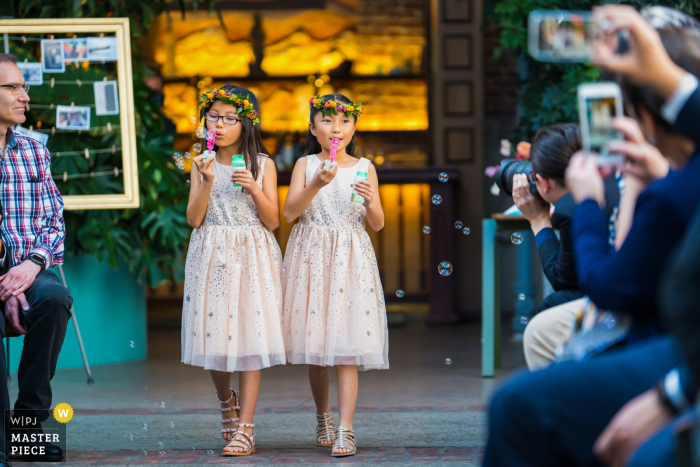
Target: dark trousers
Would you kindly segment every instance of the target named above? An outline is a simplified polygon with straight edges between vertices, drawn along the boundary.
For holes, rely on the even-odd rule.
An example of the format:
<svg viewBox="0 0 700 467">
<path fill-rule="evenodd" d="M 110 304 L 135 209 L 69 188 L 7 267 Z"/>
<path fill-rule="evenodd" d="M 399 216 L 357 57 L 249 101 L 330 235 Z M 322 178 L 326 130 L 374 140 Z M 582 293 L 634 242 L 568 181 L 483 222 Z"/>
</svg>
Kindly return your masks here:
<svg viewBox="0 0 700 467">
<path fill-rule="evenodd" d="M 70 310 L 73 299 L 53 271 L 43 270 L 37 276 L 33 283 L 25 292 L 29 307 L 29 311 L 23 314 L 22 324 L 26 331 L 18 374 L 19 395 L 13 409 L 36 411 L 32 412 L 22 411 L 23 415 L 36 417 L 41 423 L 48 418 L 52 401 L 51 380 L 54 376 L 58 358 L 65 336 L 68 321 L 71 317 Z M 4 413 L 9 413 L 10 405 L 7 384 L 0 384 L 0 401 Z M 0 344 L 0 371 L 6 372 L 5 348 Z M 5 446 L 9 446 L 9 435 L 4 428 L 0 438 L 5 440 Z M 0 305 L 4 313 L 5 304 L 3 301 Z M 4 319 L 2 325 L 4 337 Z M 7 414 L 4 420 L 8 423 Z"/>
<path fill-rule="evenodd" d="M 669 371 L 677 366 L 681 360 L 680 351 L 674 338 L 662 337 L 637 346 L 610 352 L 585 362 L 565 362 L 543 370 L 517 375 L 497 391 L 492 400 L 489 413 L 489 435 L 483 466 L 516 467 L 601 466 L 593 452 L 594 442 L 620 408 L 631 399 L 651 388 Z"/>
</svg>

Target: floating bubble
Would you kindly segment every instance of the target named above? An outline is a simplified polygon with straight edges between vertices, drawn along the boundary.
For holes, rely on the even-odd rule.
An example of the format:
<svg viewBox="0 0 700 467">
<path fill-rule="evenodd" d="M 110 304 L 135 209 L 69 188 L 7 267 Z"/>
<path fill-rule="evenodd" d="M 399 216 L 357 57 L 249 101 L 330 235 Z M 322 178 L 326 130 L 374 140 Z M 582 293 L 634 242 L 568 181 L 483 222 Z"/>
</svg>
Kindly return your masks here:
<svg viewBox="0 0 700 467">
<path fill-rule="evenodd" d="M 524 316 L 521 316 L 520 319 L 520 323 L 524 325 L 526 325 L 527 324 L 529 320 L 528 317 Z"/>
<path fill-rule="evenodd" d="M 135 344 L 133 340 L 131 340 L 129 346 L 132 348 L 136 347 L 135 346 Z"/>
<path fill-rule="evenodd" d="M 526 295 L 524 294 L 519 294 L 518 296 L 518 300 L 523 301 L 526 299 Z"/>
<path fill-rule="evenodd" d="M 469 235 L 471 232 L 470 228 L 469 227 L 465 227 L 463 230 L 463 234 L 465 235 Z"/>
<path fill-rule="evenodd" d="M 158 442 L 159 445 L 162 449 L 163 445 L 163 442 Z"/>
<path fill-rule="evenodd" d="M 450 262 L 443 261 L 445 262 L 441 262 L 438 266 L 438 269 L 439 273 L 443 276 L 449 276 L 453 271 L 453 267 Z"/>
<path fill-rule="evenodd" d="M 173 428 L 175 427 L 175 425 L 173 421 L 170 421 L 170 427 Z"/>
<path fill-rule="evenodd" d="M 439 205 L 442 201 L 442 197 L 439 195 L 434 195 L 432 198 L 432 203 L 436 205 Z"/>
<path fill-rule="evenodd" d="M 207 454 L 214 454 L 214 451 L 212 450 L 207 450 Z"/>
<path fill-rule="evenodd" d="M 159 451 L 159 454 L 160 456 L 164 456 L 166 453 L 166 451 Z"/>
<path fill-rule="evenodd" d="M 463 227 L 463 223 L 462 222 L 458 220 L 459 221 L 456 221 L 454 225 L 456 229 L 461 229 Z"/>
<path fill-rule="evenodd" d="M 449 177 L 447 173 L 443 172 L 439 174 L 439 181 L 443 182 L 443 183 L 448 181 Z"/>
<path fill-rule="evenodd" d="M 185 152 L 184 155 L 184 159 L 187 160 L 191 159 L 191 153 L 189 152 Z"/>
<path fill-rule="evenodd" d="M 186 183 L 189 184 L 192 182 L 190 180 L 186 180 Z"/>
<path fill-rule="evenodd" d="M 400 298 L 402 298 L 404 295 L 404 291 L 401 289 L 400 289 L 396 291 L 396 296 Z"/>
<path fill-rule="evenodd" d="M 191 118 L 190 116 L 190 121 L 192 124 L 196 124 L 197 122 L 197 118 L 193 116 Z"/>
<path fill-rule="evenodd" d="M 201 126 L 197 128 L 195 132 L 195 136 L 198 138 L 202 138 L 205 136 L 206 132 L 205 128 L 202 126 Z"/>
<path fill-rule="evenodd" d="M 148 451 L 144 450 L 142 450 L 143 454 L 146 455 L 148 454 Z"/>
<path fill-rule="evenodd" d="M 184 169 L 184 162 L 182 154 L 178 152 L 173 153 L 173 158 L 177 167 L 180 169 Z"/>
<path fill-rule="evenodd" d="M 130 441 L 133 441 L 134 437 L 133 439 L 133 434 L 128 435 L 130 436 Z"/>
<path fill-rule="evenodd" d="M 165 402 L 161 402 L 161 408 L 165 408 Z"/>
<path fill-rule="evenodd" d="M 148 431 L 148 426 L 145 422 L 143 428 L 144 431 Z"/>
<path fill-rule="evenodd" d="M 201 143 L 196 143 L 192 146 L 192 150 L 196 153 L 200 153 L 202 149 L 202 147 Z"/>
<path fill-rule="evenodd" d="M 511 239 L 512 243 L 518 245 L 522 243 L 524 239 L 523 234 L 519 232 L 516 232 L 511 235 Z"/>
<path fill-rule="evenodd" d="M 452 360 L 450 358 L 446 358 L 445 360 L 445 364 L 447 365 L 451 365 L 452 364 Z"/>
<path fill-rule="evenodd" d="M 429 234 L 431 231 L 431 227 L 429 226 L 423 226 L 422 231 L 425 234 Z"/>
</svg>

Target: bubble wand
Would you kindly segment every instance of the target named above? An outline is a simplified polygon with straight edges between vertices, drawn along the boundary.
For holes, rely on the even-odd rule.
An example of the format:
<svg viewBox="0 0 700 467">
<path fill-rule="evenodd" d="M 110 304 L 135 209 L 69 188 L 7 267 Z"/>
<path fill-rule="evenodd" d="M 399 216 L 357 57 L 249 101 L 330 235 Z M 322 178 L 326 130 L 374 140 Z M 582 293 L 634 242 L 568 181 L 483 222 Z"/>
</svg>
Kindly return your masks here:
<svg viewBox="0 0 700 467">
<path fill-rule="evenodd" d="M 325 168 L 330 164 L 331 166 L 334 162 L 334 158 L 336 157 L 339 143 L 339 139 L 334 137 L 331 141 L 330 154 L 330 162 L 328 161 L 325 162 L 324 167 Z"/>
<path fill-rule="evenodd" d="M 216 135 L 216 133 L 214 130 L 210 130 L 207 134 L 207 150 L 203 152 L 204 157 L 205 155 L 205 160 L 209 159 L 211 157 L 215 157 L 216 153 L 216 152 L 211 150 L 213 149 L 215 143 L 214 143 Z"/>
</svg>

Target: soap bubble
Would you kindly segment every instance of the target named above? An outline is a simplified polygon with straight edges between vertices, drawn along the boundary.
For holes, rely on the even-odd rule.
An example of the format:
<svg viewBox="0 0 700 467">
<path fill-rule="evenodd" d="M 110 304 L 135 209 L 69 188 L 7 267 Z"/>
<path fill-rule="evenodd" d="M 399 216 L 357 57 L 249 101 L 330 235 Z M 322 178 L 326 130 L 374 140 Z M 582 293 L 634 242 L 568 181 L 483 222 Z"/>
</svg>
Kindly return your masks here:
<svg viewBox="0 0 700 467">
<path fill-rule="evenodd" d="M 439 205 L 442 201 L 442 197 L 439 195 L 434 195 L 432 198 L 432 203 L 436 205 Z"/>
<path fill-rule="evenodd" d="M 129 346 L 132 348 L 136 347 L 135 346 L 135 344 L 133 340 L 131 340 Z"/>
<path fill-rule="evenodd" d="M 464 235 L 468 235 L 472 232 L 471 231 L 469 227 L 465 227 L 463 230 Z"/>
<path fill-rule="evenodd" d="M 146 455 L 148 454 L 148 451 L 144 450 L 142 450 L 143 454 Z"/>
<path fill-rule="evenodd" d="M 452 364 L 452 360 L 450 358 L 446 358 L 445 360 L 445 364 L 447 365 L 451 365 Z"/>
<path fill-rule="evenodd" d="M 130 436 L 130 441 L 133 441 L 134 437 L 133 439 L 133 434 L 128 435 Z"/>
<path fill-rule="evenodd" d="M 178 152 L 173 153 L 173 158 L 177 167 L 182 170 L 183 168 L 184 170 L 184 160 L 182 154 Z"/>
<path fill-rule="evenodd" d="M 165 408 L 165 402 L 162 401 L 161 404 L 161 408 Z"/>
<path fill-rule="evenodd" d="M 184 155 L 184 159 L 187 160 L 191 159 L 191 153 L 189 152 L 185 152 Z"/>
<path fill-rule="evenodd" d="M 190 116 L 190 121 L 192 124 L 196 124 L 197 122 L 197 118 L 193 116 L 191 118 Z"/>
<path fill-rule="evenodd" d="M 398 289 L 396 292 L 396 296 L 400 298 L 402 298 L 404 295 L 404 291 L 402 289 Z"/>
<path fill-rule="evenodd" d="M 161 447 L 162 449 L 163 445 L 163 442 L 158 442 L 160 448 Z"/>
<path fill-rule="evenodd" d="M 164 456 L 166 453 L 166 451 L 159 451 L 160 456 Z"/>
<path fill-rule="evenodd" d="M 454 225 L 456 229 L 461 229 L 463 227 L 463 223 L 462 222 L 458 220 L 459 221 L 456 221 Z"/>
<path fill-rule="evenodd" d="M 173 421 L 170 421 L 170 427 L 173 428 L 175 427 L 175 425 Z"/>
<path fill-rule="evenodd" d="M 429 234 L 431 231 L 431 227 L 429 226 L 423 226 L 422 230 L 424 234 Z"/>
<path fill-rule="evenodd" d="M 528 317 L 524 316 L 521 316 L 520 319 L 520 323 L 523 325 L 527 325 L 528 321 L 529 321 Z"/>
<path fill-rule="evenodd" d="M 148 431 L 148 424 L 144 423 L 143 429 L 144 431 Z"/>
<path fill-rule="evenodd" d="M 449 276 L 453 271 L 453 267 L 450 262 L 443 261 L 445 262 L 441 262 L 438 266 L 438 269 L 439 273 L 443 276 Z"/>
<path fill-rule="evenodd" d="M 202 149 L 202 147 L 201 143 L 196 143 L 192 146 L 192 150 L 196 153 L 200 153 Z"/>
<path fill-rule="evenodd" d="M 522 301 L 526 299 L 526 295 L 524 294 L 519 294 L 518 296 L 518 300 Z"/>
<path fill-rule="evenodd" d="M 443 172 L 439 174 L 439 181 L 443 182 L 443 183 L 448 181 L 449 178 L 447 173 Z"/>
<path fill-rule="evenodd" d="M 198 138 L 202 138 L 205 136 L 206 132 L 205 128 L 202 126 L 201 126 L 197 128 L 195 132 L 195 136 Z"/>
<path fill-rule="evenodd" d="M 212 450 L 207 450 L 207 454 L 214 454 L 214 451 Z"/>
<path fill-rule="evenodd" d="M 511 235 L 511 239 L 512 243 L 518 245 L 522 243 L 524 239 L 523 234 L 519 232 L 516 232 Z"/>
</svg>

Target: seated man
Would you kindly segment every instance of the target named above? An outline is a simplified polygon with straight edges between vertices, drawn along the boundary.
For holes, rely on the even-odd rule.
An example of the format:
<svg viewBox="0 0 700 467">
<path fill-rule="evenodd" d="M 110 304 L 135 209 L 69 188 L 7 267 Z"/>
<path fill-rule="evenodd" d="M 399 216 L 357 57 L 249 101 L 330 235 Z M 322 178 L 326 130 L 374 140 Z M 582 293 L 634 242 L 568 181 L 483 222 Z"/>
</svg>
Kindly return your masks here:
<svg viewBox="0 0 700 467">
<path fill-rule="evenodd" d="M 63 263 L 63 245 L 65 234 L 62 198 L 51 176 L 49 154 L 44 145 L 31 138 L 15 134 L 12 127 L 25 121 L 25 104 L 30 101 L 23 76 L 13 55 L 0 54 L 0 187 L 0 202 L 3 211 L 0 232 L 3 244 L 7 247 L 4 262 L 9 269 L 0 279 L 0 304 L 6 319 L 18 333 L 25 335 L 18 375 L 19 394 L 14 409 L 23 411 L 23 415 L 36 417 L 39 423 L 48 418 L 52 400 L 50 382 L 55 372 L 58 357 L 63 343 L 70 314 L 72 299 L 55 274 L 46 268 Z M 0 384 L 0 410 L 10 410 L 7 384 Z M 58 446 L 47 445 L 44 460 L 60 460 L 62 453 Z M 3 450 L 7 455 L 9 433 L 0 433 L 5 440 Z M 4 346 L 0 346 L 0 367 L 4 368 Z M 4 320 L 0 320 L 2 330 L 5 337 Z"/>
</svg>

